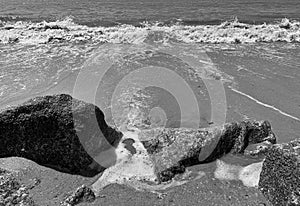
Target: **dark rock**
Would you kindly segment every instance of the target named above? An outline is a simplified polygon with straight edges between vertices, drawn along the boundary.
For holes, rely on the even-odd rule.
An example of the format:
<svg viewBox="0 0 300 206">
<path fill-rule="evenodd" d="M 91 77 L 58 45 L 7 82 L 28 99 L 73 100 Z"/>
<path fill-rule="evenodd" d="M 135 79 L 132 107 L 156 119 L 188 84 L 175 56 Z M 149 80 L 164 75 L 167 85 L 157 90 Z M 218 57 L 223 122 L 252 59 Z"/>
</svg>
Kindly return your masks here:
<svg viewBox="0 0 300 206">
<path fill-rule="evenodd" d="M 259 187 L 264 195 L 273 205 L 278 206 L 286 205 L 293 206 L 300 205 L 300 138 L 289 143 L 275 145 L 270 148 L 266 156 L 260 176 Z"/>
<path fill-rule="evenodd" d="M 84 185 L 80 186 L 82 187 L 76 188 L 78 189 L 74 192 L 68 197 L 59 205 L 64 206 L 72 206 L 78 204 L 82 202 L 92 202 L 94 201 L 96 197 L 93 191 L 88 187 Z"/>
<path fill-rule="evenodd" d="M 213 161 L 230 152 L 235 153 L 243 153 L 246 147 L 250 144 L 254 144 L 267 141 L 272 143 L 276 143 L 276 139 L 274 134 L 271 130 L 271 124 L 267 121 L 263 121 L 255 122 L 245 121 L 240 123 L 232 123 L 217 127 L 201 129 L 167 128 L 160 128 L 142 131 L 140 135 L 143 144 L 152 158 L 159 181 L 167 181 L 174 177 L 174 175 L 184 172 L 187 166 Z"/>
<path fill-rule="evenodd" d="M 106 124 L 103 113 L 97 106 L 75 99 L 68 95 L 62 94 L 61 95 L 45 96 L 32 99 L 19 106 L 10 108 L 0 113 L 0 158 L 16 156 L 29 159 L 41 165 L 50 167 L 59 171 L 87 176 L 93 176 L 106 168 L 102 165 L 100 165 L 93 160 L 94 155 L 97 156 L 100 152 L 117 145 L 123 135 Z M 111 164 L 115 162 L 115 157 L 111 155 Z"/>
<path fill-rule="evenodd" d="M 129 151 L 130 151 L 131 154 L 136 154 L 137 151 L 136 150 L 134 146 L 133 147 L 133 143 L 136 142 L 132 139 L 131 138 L 123 140 L 122 144 L 123 142 L 125 144 L 125 148 Z"/>
</svg>

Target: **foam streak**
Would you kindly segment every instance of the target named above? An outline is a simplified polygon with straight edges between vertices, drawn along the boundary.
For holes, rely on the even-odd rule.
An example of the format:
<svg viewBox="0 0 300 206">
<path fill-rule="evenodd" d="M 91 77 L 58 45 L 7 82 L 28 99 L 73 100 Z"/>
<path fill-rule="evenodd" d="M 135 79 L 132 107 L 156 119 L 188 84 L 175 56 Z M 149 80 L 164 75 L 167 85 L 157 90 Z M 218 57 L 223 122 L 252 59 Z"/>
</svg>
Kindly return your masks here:
<svg viewBox="0 0 300 206">
<path fill-rule="evenodd" d="M 274 110 L 285 116 L 286 116 L 295 120 L 300 121 L 300 119 L 297 117 L 291 115 L 273 106 L 262 102 L 249 95 L 242 92 L 233 88 L 231 88 L 231 90 L 244 96 L 250 99 L 263 106 Z"/>
</svg>

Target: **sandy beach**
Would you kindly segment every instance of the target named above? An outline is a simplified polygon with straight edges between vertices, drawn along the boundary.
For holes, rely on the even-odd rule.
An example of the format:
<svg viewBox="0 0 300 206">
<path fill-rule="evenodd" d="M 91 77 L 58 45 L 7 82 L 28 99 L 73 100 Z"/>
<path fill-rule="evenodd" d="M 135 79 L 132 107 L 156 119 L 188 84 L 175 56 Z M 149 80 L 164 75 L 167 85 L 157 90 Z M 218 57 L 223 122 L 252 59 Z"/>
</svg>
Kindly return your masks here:
<svg viewBox="0 0 300 206">
<path fill-rule="evenodd" d="M 192 129 L 220 127 L 227 123 L 266 120 L 270 123 L 278 144 L 287 143 L 300 137 L 300 29 L 299 2 L 295 0 L 282 1 L 274 0 L 247 2 L 239 0 L 212 1 L 135 1 L 110 1 L 106 0 L 70 1 L 14 0 L 9 2 L 0 0 L 0 122 L 12 128 L 23 120 L 27 126 L 26 118 L 32 117 L 25 108 L 19 122 L 9 124 L 4 120 L 10 115 L 3 112 L 35 97 L 59 94 L 68 94 L 77 99 L 96 105 L 105 115 L 104 123 L 123 132 L 141 131 L 158 128 L 187 128 Z M 226 154 L 211 161 L 187 167 L 184 173 L 175 176 L 171 182 L 178 185 L 161 191 L 137 190 L 121 179 L 118 184 L 110 184 L 98 191 L 100 195 L 92 202 L 82 202 L 77 205 L 150 205 L 244 205 L 255 206 L 272 205 L 258 186 L 258 178 L 265 156 L 248 156 L 249 151 L 253 151 L 258 144 L 254 144 L 246 148 L 247 154 Z M 89 189 L 101 176 L 103 171 L 92 177 L 61 171 L 52 167 L 45 167 L 46 163 L 41 161 L 44 165 L 0 151 L 0 185 L 0 201 L 7 187 L 14 191 L 9 205 L 44 206 L 56 206 L 61 204 L 81 186 L 86 185 Z M 125 160 L 124 167 L 115 167 L 133 172 L 135 168 L 125 168 L 129 149 L 125 150 L 125 156 L 120 155 L 116 162 Z M 53 117 L 51 111 L 56 109 L 51 107 L 44 113 L 34 113 L 42 120 Z M 98 122 L 98 118 L 96 123 L 92 122 L 76 129 L 81 131 Z M 66 116 L 62 116 L 62 123 L 69 126 Z M 8 145 L 0 145 L 4 150 L 11 151 Z M 67 160 L 74 157 L 58 157 L 58 160 Z M 71 143 L 66 150 L 78 148 Z M 18 135 L 26 137 L 26 132 L 21 130 Z M 0 131 L 10 132 L 0 124 Z M 9 137 L 3 137 L 3 142 L 9 142 Z M 299 155 L 296 145 L 294 155 Z M 93 160 L 93 166 L 97 167 L 97 161 Z M 299 168 L 295 166 L 294 171 L 299 172 Z M 243 179 L 241 174 L 251 179 Z M 89 147 L 96 146 L 94 141 Z M 21 154 L 26 150 L 21 147 Z M 22 198 L 27 202 L 20 203 Z M 33 126 L 37 130 L 44 129 Z M 204 152 L 212 152 L 207 148 Z M 249 143 L 246 136 L 245 144 Z M 76 156 L 76 160 L 83 158 Z"/>
</svg>

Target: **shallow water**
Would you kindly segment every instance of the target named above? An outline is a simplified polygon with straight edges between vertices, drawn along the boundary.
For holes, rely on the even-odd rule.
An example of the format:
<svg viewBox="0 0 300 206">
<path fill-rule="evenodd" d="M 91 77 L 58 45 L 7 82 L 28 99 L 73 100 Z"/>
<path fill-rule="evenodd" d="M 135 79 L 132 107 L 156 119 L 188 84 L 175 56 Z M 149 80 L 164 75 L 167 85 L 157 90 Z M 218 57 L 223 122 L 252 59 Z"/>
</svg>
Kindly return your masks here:
<svg viewBox="0 0 300 206">
<path fill-rule="evenodd" d="M 99 53 L 99 46 L 94 44 L 61 44 L 28 46 L 22 45 L 1 45 L 2 50 L 0 61 L 1 66 L 0 73 L 1 82 L 0 84 L 1 108 L 11 104 L 19 103 L 28 98 L 38 95 L 64 92 L 84 100 L 96 103 L 105 112 L 107 120 L 112 124 L 119 126 L 124 123 L 144 128 L 159 126 L 176 127 L 203 127 L 224 122 L 224 110 L 226 117 L 225 121 L 235 121 L 245 119 L 267 119 L 276 121 L 276 116 L 286 119 L 282 124 L 288 132 L 285 137 L 279 137 L 282 141 L 296 137 L 300 116 L 299 69 L 299 44 L 275 43 L 273 44 L 239 45 L 224 44 L 218 45 L 184 44 L 169 46 L 152 46 L 139 44 L 135 46 L 128 56 L 125 51 L 120 52 L 118 62 L 111 67 L 104 67 L 101 59 L 107 50 L 103 50 Z M 255 105 L 267 114 L 254 115 L 253 108 L 246 107 L 245 101 Z M 178 53 L 172 54 L 172 48 L 184 48 L 181 53 L 185 53 L 185 58 Z M 99 58 L 89 69 L 88 65 L 93 55 Z M 116 49 L 110 49 L 111 53 L 105 56 L 115 55 L 122 46 L 118 45 Z M 237 116 L 232 115 L 232 107 L 235 112 Z M 294 124 L 286 123 L 291 120 Z M 209 86 L 209 80 L 213 86 Z M 231 91 L 236 97 L 232 97 Z"/>
</svg>

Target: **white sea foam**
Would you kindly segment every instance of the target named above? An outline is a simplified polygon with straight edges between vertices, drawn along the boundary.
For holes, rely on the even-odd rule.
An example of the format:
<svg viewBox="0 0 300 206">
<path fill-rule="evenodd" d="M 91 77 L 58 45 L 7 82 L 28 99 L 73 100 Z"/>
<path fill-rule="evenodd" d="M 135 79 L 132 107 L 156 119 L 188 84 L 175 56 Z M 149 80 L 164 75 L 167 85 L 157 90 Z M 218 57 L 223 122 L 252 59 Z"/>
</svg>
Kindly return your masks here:
<svg viewBox="0 0 300 206">
<path fill-rule="evenodd" d="M 260 175 L 262 168 L 263 162 L 257 162 L 259 163 L 254 163 L 242 168 L 242 169 L 239 174 L 239 178 L 243 183 L 246 186 L 250 187 L 254 187 L 258 186 Z"/>
<path fill-rule="evenodd" d="M 173 187 L 184 184 L 187 182 L 186 180 L 180 181 L 173 180 L 170 182 L 162 184 L 157 184 L 157 177 L 155 173 L 155 166 L 143 145 L 139 139 L 138 135 L 138 131 L 134 132 L 124 132 L 123 140 L 128 139 L 132 139 L 136 142 L 132 146 L 136 149 L 136 153 L 132 154 L 125 148 L 125 144 L 121 142 L 118 146 L 113 152 L 117 157 L 116 163 L 105 170 L 102 175 L 92 186 L 92 188 L 96 195 L 99 195 L 102 189 L 107 186 L 114 183 L 127 185 L 134 188 L 138 190 L 149 191 L 154 192 L 158 190 L 164 190 L 168 188 Z M 97 163 L 104 163 L 100 160 L 103 160 L 96 157 Z M 103 156 L 102 152 L 99 157 Z M 201 173 L 201 177 L 205 174 Z"/>
<path fill-rule="evenodd" d="M 222 180 L 238 180 L 242 181 L 245 186 L 250 187 L 254 187 L 258 186 L 261 171 L 263 162 L 254 163 L 246 166 L 245 167 L 241 166 L 228 164 L 221 160 L 217 160 L 216 163 L 217 168 L 216 169 L 214 173 L 215 178 Z"/>
<path fill-rule="evenodd" d="M 276 107 L 262 102 L 249 95 L 242 92 L 236 89 L 231 87 L 231 90 L 250 99 L 256 102 L 256 103 L 268 108 L 269 108 L 278 112 L 283 115 L 295 120 L 300 121 L 300 118 L 293 116 L 277 108 Z"/>
<path fill-rule="evenodd" d="M 69 18 L 61 21 L 33 23 L 29 22 L 0 22 L 0 43 L 43 44 L 57 42 L 77 42 L 88 41 L 99 42 L 122 43 L 133 43 L 137 44 L 147 41 L 165 42 L 172 41 L 188 43 L 244 43 L 267 42 L 276 42 L 280 41 L 289 42 L 300 42 L 300 22 L 283 19 L 281 23 L 254 25 L 241 23 L 236 20 L 229 22 L 227 21 L 219 25 L 207 25 L 189 26 L 176 24 L 168 26 L 157 24 L 145 24 L 141 27 L 137 27 L 130 25 L 123 25 L 111 27 L 90 27 L 76 24 Z"/>
</svg>

